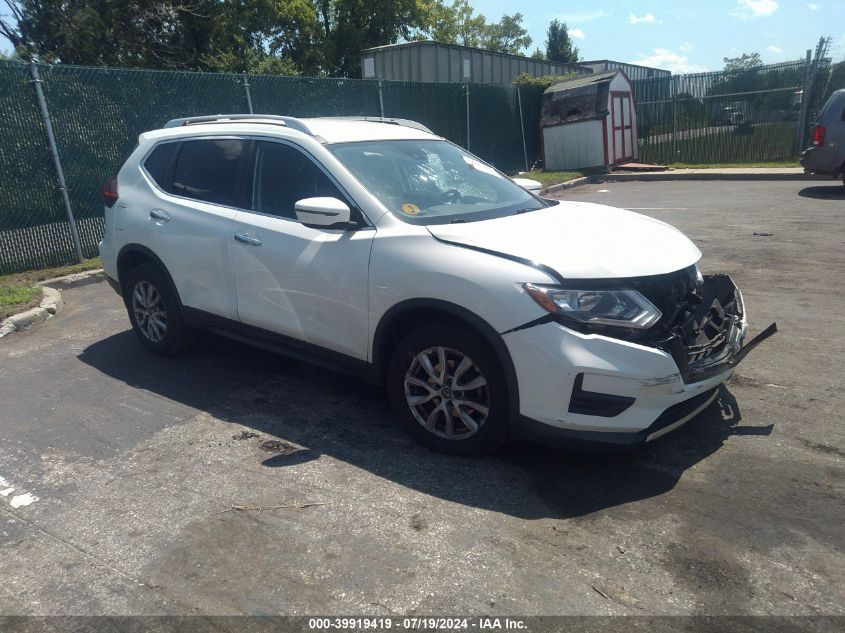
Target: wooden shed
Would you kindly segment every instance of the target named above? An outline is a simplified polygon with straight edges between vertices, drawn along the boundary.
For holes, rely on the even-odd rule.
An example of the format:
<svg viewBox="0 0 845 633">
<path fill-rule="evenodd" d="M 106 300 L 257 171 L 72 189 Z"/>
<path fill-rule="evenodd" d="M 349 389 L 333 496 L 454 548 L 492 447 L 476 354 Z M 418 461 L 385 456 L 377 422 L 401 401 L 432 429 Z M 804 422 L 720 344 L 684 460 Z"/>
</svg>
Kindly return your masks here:
<svg viewBox="0 0 845 633">
<path fill-rule="evenodd" d="M 541 117 L 541 130 L 545 170 L 552 171 L 610 166 L 638 159 L 637 130 L 637 117 L 631 82 L 622 70 L 579 77 L 551 86 L 543 94 Z"/>
</svg>

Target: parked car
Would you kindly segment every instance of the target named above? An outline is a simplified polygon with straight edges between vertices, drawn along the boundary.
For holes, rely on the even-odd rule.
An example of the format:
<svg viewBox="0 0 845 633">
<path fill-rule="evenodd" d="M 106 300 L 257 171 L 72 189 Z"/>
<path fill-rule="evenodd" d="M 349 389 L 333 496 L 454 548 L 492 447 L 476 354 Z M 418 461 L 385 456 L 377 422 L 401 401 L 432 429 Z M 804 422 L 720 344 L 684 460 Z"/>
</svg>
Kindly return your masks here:
<svg viewBox="0 0 845 633">
<path fill-rule="evenodd" d="M 109 281 L 122 297 L 140 343 L 155 354 L 172 355 L 189 346 L 192 330 L 200 328 L 383 383 L 399 420 L 426 446 L 451 453 L 484 454 L 512 437 L 582 439 L 611 444 L 640 444 L 665 434 L 705 409 L 754 343 L 742 347 L 748 326 L 742 296 L 728 275 L 700 275 L 697 246 L 671 226 L 635 213 L 596 204 L 545 200 L 530 193 L 481 160 L 416 123 L 398 120 L 302 119 L 254 114 L 178 119 L 140 136 L 138 147 L 105 187 L 105 234 L 99 248 Z"/>
<path fill-rule="evenodd" d="M 748 124 L 752 123 L 752 119 L 749 105 L 744 102 L 731 102 L 716 108 L 713 115 L 713 121 L 715 125 L 722 126 Z"/>
<path fill-rule="evenodd" d="M 834 92 L 825 103 L 822 108 L 813 130 L 813 146 L 803 151 L 800 157 L 800 162 L 806 172 L 827 175 L 837 178 L 842 178 L 845 186 L 845 88 Z"/>
</svg>

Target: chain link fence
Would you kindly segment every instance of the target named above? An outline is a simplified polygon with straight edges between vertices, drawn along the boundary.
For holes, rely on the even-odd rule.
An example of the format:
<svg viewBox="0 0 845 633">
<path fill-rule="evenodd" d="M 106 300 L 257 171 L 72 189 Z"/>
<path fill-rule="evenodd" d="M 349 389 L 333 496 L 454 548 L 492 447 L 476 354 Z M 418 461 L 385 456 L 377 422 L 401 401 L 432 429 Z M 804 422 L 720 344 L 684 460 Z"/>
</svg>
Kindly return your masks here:
<svg viewBox="0 0 845 633">
<path fill-rule="evenodd" d="M 509 174 L 537 164 L 541 154 L 539 120 L 543 89 L 502 85 L 438 83 L 244 75 L 37 65 L 67 188 L 68 198 L 77 226 L 83 256 L 95 256 L 103 225 L 103 206 L 98 193 L 105 178 L 115 173 L 135 144 L 139 133 L 159 127 L 170 118 L 218 113 L 248 112 L 250 101 L 254 112 L 298 116 L 366 115 L 413 119 L 466 148 Z M 814 117 L 831 92 L 845 84 L 845 63 L 831 64 L 820 46 L 815 58 L 736 72 L 704 73 L 634 81 L 639 124 L 640 157 L 643 162 L 718 163 L 794 159 L 810 138 Z M 72 262 L 76 257 L 68 216 L 32 77 L 31 65 L 0 59 L 0 258 L 0 273 Z"/>
<path fill-rule="evenodd" d="M 177 117 L 249 111 L 248 95 L 255 113 L 301 116 L 365 115 L 404 118 L 419 121 L 437 133 L 469 149 L 505 172 L 513 173 L 537 161 L 540 153 L 538 129 L 541 89 L 498 85 L 469 85 L 454 84 L 199 73 L 98 68 L 37 64 L 38 69 L 84 257 L 95 256 L 103 227 L 103 207 L 99 193 L 104 179 L 115 173 L 136 144 L 138 135 Z M 0 273 L 72 262 L 77 258 L 46 130 L 33 85 L 30 65 L 0 60 L 0 244 Z M 523 117 L 518 108 L 521 96 Z"/>
<path fill-rule="evenodd" d="M 759 161 L 793 160 L 808 143 L 813 120 L 836 84 L 830 80 L 837 68 L 819 49 L 815 58 L 753 68 L 744 71 L 691 74 L 635 81 L 634 86 L 639 128 L 640 160 L 651 163 L 687 163 L 702 164 Z"/>
</svg>

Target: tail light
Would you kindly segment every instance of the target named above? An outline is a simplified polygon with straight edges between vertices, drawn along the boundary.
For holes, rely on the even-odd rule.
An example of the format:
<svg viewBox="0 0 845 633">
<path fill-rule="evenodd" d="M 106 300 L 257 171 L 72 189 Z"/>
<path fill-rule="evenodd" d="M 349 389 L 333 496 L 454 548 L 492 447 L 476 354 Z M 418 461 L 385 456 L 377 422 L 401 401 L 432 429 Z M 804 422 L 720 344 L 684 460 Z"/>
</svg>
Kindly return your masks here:
<svg viewBox="0 0 845 633">
<path fill-rule="evenodd" d="M 818 126 L 814 128 L 813 139 L 813 146 L 823 146 L 825 141 L 826 128 L 822 126 Z"/>
<path fill-rule="evenodd" d="M 101 194 L 105 201 L 105 205 L 108 207 L 112 207 L 119 197 L 118 186 L 118 181 L 116 176 L 111 176 L 104 182 L 102 189 Z"/>
</svg>

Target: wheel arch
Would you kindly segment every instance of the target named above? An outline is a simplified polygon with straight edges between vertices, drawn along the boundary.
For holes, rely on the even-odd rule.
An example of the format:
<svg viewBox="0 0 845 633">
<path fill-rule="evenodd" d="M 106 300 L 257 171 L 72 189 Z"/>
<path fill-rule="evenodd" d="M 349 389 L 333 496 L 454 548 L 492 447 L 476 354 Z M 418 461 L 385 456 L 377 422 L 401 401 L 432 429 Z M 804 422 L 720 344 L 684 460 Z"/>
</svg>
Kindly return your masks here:
<svg viewBox="0 0 845 633">
<path fill-rule="evenodd" d="M 149 248 L 140 244 L 130 243 L 122 247 L 119 252 L 116 260 L 117 264 L 118 283 L 121 290 L 122 295 L 125 291 L 124 284 L 130 271 L 142 263 L 152 263 L 160 270 L 165 277 L 170 288 L 178 300 L 181 308 L 181 301 L 178 291 L 172 278 L 167 268 L 159 257 Z"/>
<path fill-rule="evenodd" d="M 372 350 L 372 364 L 379 378 L 383 383 L 392 352 L 402 335 L 413 327 L 436 320 L 458 323 L 468 327 L 481 336 L 498 358 L 505 376 L 508 394 L 509 419 L 514 420 L 519 413 L 519 395 L 516 371 L 509 351 L 504 341 L 497 331 L 485 320 L 473 312 L 461 306 L 444 300 L 429 298 L 408 299 L 395 305 L 384 313 L 374 331 Z"/>
</svg>

